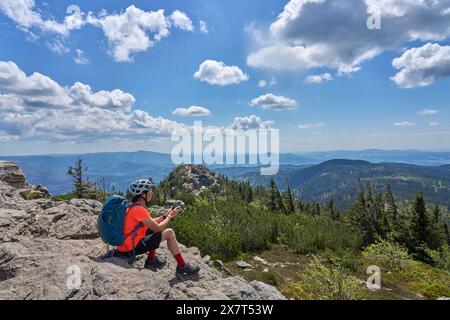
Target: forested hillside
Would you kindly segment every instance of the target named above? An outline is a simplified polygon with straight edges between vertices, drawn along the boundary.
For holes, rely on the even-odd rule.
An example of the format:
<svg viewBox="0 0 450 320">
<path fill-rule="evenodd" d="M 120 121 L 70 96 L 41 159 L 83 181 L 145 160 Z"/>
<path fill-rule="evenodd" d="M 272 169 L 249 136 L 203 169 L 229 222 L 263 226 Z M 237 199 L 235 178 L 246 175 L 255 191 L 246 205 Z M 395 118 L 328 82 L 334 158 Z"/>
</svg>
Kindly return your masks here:
<svg viewBox="0 0 450 320">
<path fill-rule="evenodd" d="M 419 188 L 411 199 L 399 201 L 387 183 L 382 193 L 375 191 L 370 182 L 357 181 L 357 198 L 351 204 L 348 210 L 340 211 L 331 200 L 323 205 L 308 201 L 294 195 L 287 180 L 285 192 L 280 190 L 275 181 L 271 180 L 268 187 L 252 187 L 250 183 L 223 178 L 220 184 L 204 189 L 197 196 L 180 188 L 173 188 L 174 182 L 182 179 L 179 174 L 172 174 L 159 185 L 154 200 L 154 204 L 162 204 L 169 198 L 182 199 L 187 205 L 184 213 L 175 220 L 173 226 L 180 240 L 189 245 L 198 246 L 202 252 L 210 254 L 213 258 L 228 261 L 232 269 L 234 260 L 245 259 L 250 263 L 265 261 L 257 255 L 267 254 L 277 261 L 271 264 L 267 262 L 259 269 L 248 269 L 243 275 L 252 279 L 262 279 L 279 287 L 285 294 L 302 299 L 340 299 L 424 297 L 430 298 L 450 295 L 450 244 L 448 211 L 426 199 Z M 379 266 L 386 277 L 391 288 L 385 291 L 370 292 L 359 280 L 365 277 L 365 268 L 372 264 Z M 289 279 L 274 266 L 280 265 L 285 267 L 290 264 L 282 262 L 288 257 L 292 261 L 290 270 L 297 269 Z M 201 166 L 196 172 L 210 172 Z M 336 281 L 336 287 L 329 288 L 330 281 Z M 174 172 L 181 172 L 185 169 L 177 168 Z M 371 165 L 360 161 L 361 166 Z"/>
<path fill-rule="evenodd" d="M 342 209 L 348 208 L 359 192 L 356 182 L 359 178 L 362 182 L 370 182 L 374 191 L 382 191 L 388 183 L 399 199 L 409 199 L 419 190 L 429 199 L 437 203 L 450 207 L 450 173 L 449 166 L 439 166 L 429 167 L 406 164 L 388 163 L 382 163 L 374 164 L 366 161 L 356 160 L 331 160 L 317 165 L 307 166 L 282 166 L 279 172 L 274 178 L 281 189 L 286 189 L 285 178 L 287 177 L 291 187 L 301 199 L 323 203 L 333 200 L 336 206 Z M 236 170 L 232 171 L 226 167 L 217 171 L 241 181 L 249 181 L 254 186 L 261 185 L 268 187 L 271 177 L 260 176 L 259 169 L 248 170 L 241 174 L 235 174 Z"/>
</svg>

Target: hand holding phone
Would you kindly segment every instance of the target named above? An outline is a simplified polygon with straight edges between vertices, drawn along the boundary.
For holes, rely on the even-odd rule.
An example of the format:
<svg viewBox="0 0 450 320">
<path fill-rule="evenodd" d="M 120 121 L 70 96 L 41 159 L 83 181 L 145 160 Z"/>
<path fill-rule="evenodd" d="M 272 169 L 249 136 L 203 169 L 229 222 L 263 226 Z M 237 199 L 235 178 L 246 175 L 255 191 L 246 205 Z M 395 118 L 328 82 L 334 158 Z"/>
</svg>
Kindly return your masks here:
<svg viewBox="0 0 450 320">
<path fill-rule="evenodd" d="M 172 206 L 172 209 L 170 210 L 170 214 L 172 218 L 174 217 L 182 210 L 181 207 L 177 206 Z"/>
</svg>

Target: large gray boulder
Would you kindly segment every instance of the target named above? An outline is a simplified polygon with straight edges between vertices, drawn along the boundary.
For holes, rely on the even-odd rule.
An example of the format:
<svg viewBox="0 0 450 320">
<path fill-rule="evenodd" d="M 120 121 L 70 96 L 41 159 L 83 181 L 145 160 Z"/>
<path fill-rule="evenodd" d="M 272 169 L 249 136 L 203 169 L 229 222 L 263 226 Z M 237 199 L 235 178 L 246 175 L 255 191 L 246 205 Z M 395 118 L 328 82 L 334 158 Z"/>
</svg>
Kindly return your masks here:
<svg viewBox="0 0 450 320">
<path fill-rule="evenodd" d="M 6 182 L 9 185 L 15 188 L 22 188 L 25 186 L 26 182 L 26 178 L 24 174 L 18 165 L 13 162 L 0 160 L 0 181 Z"/>
<path fill-rule="evenodd" d="M 176 263 L 164 243 L 157 252 L 159 256 L 167 260 L 167 266 L 156 273 L 143 268 L 144 256 L 131 267 L 124 259 L 110 258 L 102 261 L 98 258 L 103 252 L 103 243 L 99 240 L 59 240 L 48 238 L 46 239 L 23 239 L 17 242 L 0 244 L 0 299 L 162 299 L 285 299 L 275 288 L 257 281 L 248 282 L 240 277 L 225 277 L 217 270 L 203 262 L 197 250 L 181 246 L 185 259 L 202 267 L 198 278 L 182 281 L 175 276 Z"/>
<path fill-rule="evenodd" d="M 143 268 L 145 256 L 141 256 L 131 267 L 126 260 L 115 258 L 99 259 L 105 252 L 105 248 L 97 233 L 97 218 L 102 206 L 100 202 L 94 200 L 78 199 L 56 202 L 49 198 L 26 200 L 21 195 L 21 191 L 26 185 L 6 179 L 10 182 L 0 181 L 0 299 L 235 299 L 286 299 L 276 288 L 258 281 L 249 282 L 238 276 L 228 276 L 212 266 L 210 259 L 206 256 L 202 259 L 200 252 L 197 248 L 180 247 L 186 260 L 200 266 L 201 270 L 196 279 L 181 280 L 175 277 L 176 264 L 165 243 L 157 251 L 159 256 L 167 260 L 167 266 L 156 273 Z M 14 165 L 8 165 L 11 170 L 18 172 Z M 4 176 L 11 176 L 4 172 Z"/>
<path fill-rule="evenodd" d="M 94 239 L 98 237 L 97 226 L 97 218 L 101 208 L 101 203 L 94 200 L 82 200 L 80 199 L 68 201 L 54 202 L 49 199 L 26 200 L 22 199 L 20 202 L 16 202 L 14 206 L 5 206 L 2 208 L 0 203 L 0 243 L 11 241 L 20 236 L 33 237 L 50 237 L 58 239 Z"/>
</svg>

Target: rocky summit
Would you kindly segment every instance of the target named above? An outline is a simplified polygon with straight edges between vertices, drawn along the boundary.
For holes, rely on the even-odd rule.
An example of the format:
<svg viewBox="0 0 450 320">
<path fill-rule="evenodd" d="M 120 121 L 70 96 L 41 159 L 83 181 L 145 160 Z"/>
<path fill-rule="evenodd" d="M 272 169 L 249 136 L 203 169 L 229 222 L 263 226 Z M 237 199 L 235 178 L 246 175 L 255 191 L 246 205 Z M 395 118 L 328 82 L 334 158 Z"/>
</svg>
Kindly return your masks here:
<svg viewBox="0 0 450 320">
<path fill-rule="evenodd" d="M 118 258 L 99 259 L 105 252 L 105 247 L 97 233 L 97 217 L 103 204 L 95 200 L 75 199 L 68 201 L 53 201 L 51 196 L 44 187 L 27 184 L 25 176 L 18 166 L 12 162 L 0 161 L 0 299 L 239 299 L 286 299 L 275 287 L 256 281 L 249 282 L 238 276 L 228 276 L 214 267 L 216 261 L 211 261 L 208 255 L 203 257 L 196 247 L 189 248 L 179 245 L 186 259 L 202 267 L 197 279 L 180 279 L 175 276 L 175 262 L 164 243 L 157 252 L 158 256 L 167 260 L 167 266 L 156 273 L 143 268 L 145 254 L 131 265 L 125 260 Z"/>
<path fill-rule="evenodd" d="M 202 165 L 187 164 L 189 165 L 181 165 L 171 172 L 168 178 L 168 182 L 172 193 L 176 193 L 176 191 L 188 192 L 197 195 L 203 191 L 222 184 L 222 177 L 218 175 L 213 171 Z"/>
</svg>

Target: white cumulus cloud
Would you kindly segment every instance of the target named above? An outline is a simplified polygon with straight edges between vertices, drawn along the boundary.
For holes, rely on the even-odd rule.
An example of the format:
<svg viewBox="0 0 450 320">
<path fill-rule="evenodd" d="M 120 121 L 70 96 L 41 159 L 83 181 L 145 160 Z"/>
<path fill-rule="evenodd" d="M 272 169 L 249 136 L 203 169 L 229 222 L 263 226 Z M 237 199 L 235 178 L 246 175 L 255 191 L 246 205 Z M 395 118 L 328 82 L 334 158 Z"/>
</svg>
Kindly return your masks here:
<svg viewBox="0 0 450 320">
<path fill-rule="evenodd" d="M 428 43 L 421 47 L 408 49 L 399 57 L 393 60 L 393 66 L 401 71 L 391 78 L 399 87 L 406 88 L 422 87 L 430 85 L 437 79 L 443 77 L 450 76 L 450 46 L 442 46 L 438 44 Z"/>
<path fill-rule="evenodd" d="M 312 75 L 308 76 L 305 80 L 305 83 L 312 84 L 312 83 L 317 84 L 321 84 L 319 83 L 330 81 L 333 79 L 330 73 L 325 73 L 317 75 Z"/>
<path fill-rule="evenodd" d="M 177 28 L 187 31 L 193 31 L 194 29 L 193 24 L 190 18 L 184 12 L 177 10 L 171 14 L 170 19 L 174 26 Z"/>
<path fill-rule="evenodd" d="M 205 21 L 201 20 L 200 19 L 199 24 L 200 32 L 206 34 L 210 33 L 209 32 L 209 29 L 207 23 Z"/>
<path fill-rule="evenodd" d="M 155 11 L 144 11 L 133 5 L 129 6 L 125 11 L 117 14 L 109 14 L 105 9 L 96 14 L 91 12 L 85 13 L 78 6 L 72 5 L 67 8 L 67 14 L 61 23 L 49 18 L 47 20 L 36 7 L 35 0 L 0 0 L 0 12 L 10 18 L 21 29 L 26 32 L 34 39 L 40 37 L 34 32 L 37 30 L 54 36 L 55 39 L 47 41 L 48 47 L 54 52 L 61 54 L 69 51 L 61 41 L 69 36 L 72 30 L 80 29 L 86 25 L 91 25 L 102 29 L 108 43 L 110 52 L 114 60 L 118 62 L 132 62 L 134 54 L 146 51 L 164 38 L 169 36 L 171 27 L 177 28 L 187 31 L 194 31 L 192 22 L 185 12 L 176 10 L 170 15 L 166 15 L 163 9 Z"/>
<path fill-rule="evenodd" d="M 74 6 L 69 6 L 67 12 L 68 13 L 63 22 L 58 22 L 52 19 L 45 19 L 39 12 L 35 10 L 35 0 L 0 0 L 0 11 L 12 20 L 21 28 L 25 31 L 29 31 L 32 29 L 36 28 L 46 32 L 54 33 L 63 36 L 69 35 L 70 31 L 75 29 L 79 29 L 84 25 L 83 16 L 84 14 Z"/>
<path fill-rule="evenodd" d="M 326 67 L 338 70 L 339 75 L 354 72 L 360 69 L 363 62 L 370 60 L 388 50 L 398 50 L 411 41 L 440 41 L 450 38 L 450 15 L 445 14 L 450 5 L 450 0 L 348 0 L 344 1 L 328 0 L 290 0 L 269 28 L 270 35 L 255 45 L 256 49 L 247 56 L 247 62 L 251 67 L 281 70 L 301 70 Z M 370 15 L 379 12 L 382 23 L 381 30 L 370 30 L 367 26 L 367 20 Z"/>
<path fill-rule="evenodd" d="M 439 111 L 435 109 L 424 109 L 422 110 L 417 112 L 416 114 L 422 116 L 431 115 L 435 115 L 439 113 Z"/>
<path fill-rule="evenodd" d="M 192 106 L 188 108 L 178 108 L 174 110 L 172 114 L 179 116 L 188 117 L 208 116 L 212 113 L 209 112 L 211 111 L 206 108 L 198 106 Z"/>
<path fill-rule="evenodd" d="M 85 56 L 84 52 L 80 49 L 76 49 L 76 56 L 74 58 L 74 62 L 77 64 L 82 64 L 80 65 L 88 64 L 90 62 L 88 58 Z"/>
<path fill-rule="evenodd" d="M 403 121 L 399 122 L 395 122 L 394 125 L 394 126 L 399 127 L 404 127 L 413 126 L 417 125 L 413 122 L 407 121 Z"/>
<path fill-rule="evenodd" d="M 303 129 L 308 129 L 324 127 L 326 125 L 323 123 L 310 123 L 308 124 L 300 124 L 299 123 L 298 128 Z"/>
<path fill-rule="evenodd" d="M 133 54 L 145 51 L 163 38 L 168 36 L 170 24 L 169 20 L 165 15 L 163 10 L 146 12 L 132 5 L 120 14 L 107 15 L 102 17 L 96 17 L 90 14 L 87 19 L 89 23 L 102 28 L 110 46 L 110 50 L 114 60 L 118 62 L 129 62 L 133 61 Z"/>
<path fill-rule="evenodd" d="M 267 129 L 275 122 L 271 121 L 262 121 L 261 118 L 260 118 L 255 115 L 250 115 L 252 116 L 244 117 L 236 117 L 234 120 L 233 124 L 231 125 L 232 129 L 237 130 L 261 129 Z"/>
<path fill-rule="evenodd" d="M 261 88 L 265 87 L 266 85 L 267 87 L 267 81 L 265 80 L 261 80 L 258 82 L 258 86 Z"/>
<path fill-rule="evenodd" d="M 296 100 L 288 98 L 281 96 L 277 96 L 271 93 L 267 93 L 269 94 L 262 95 L 258 97 L 251 100 L 250 105 L 253 106 L 259 106 L 265 109 L 272 110 L 276 111 L 291 110 L 296 108 L 298 104 L 297 104 Z"/>
<path fill-rule="evenodd" d="M 0 61 L 0 129 L 16 139 L 59 141 L 97 141 L 107 139 L 134 139 L 138 137 L 169 137 L 174 130 L 187 128 L 183 124 L 160 117 L 153 117 L 146 112 L 138 109 L 133 109 L 135 98 L 130 94 L 118 89 L 110 91 L 102 90 L 94 92 L 89 85 L 78 82 L 68 87 L 62 86 L 50 78 L 39 73 L 25 74 L 15 63 L 8 61 Z"/>
<path fill-rule="evenodd" d="M 53 41 L 48 41 L 47 44 L 48 48 L 53 52 L 59 55 L 61 55 L 70 52 L 70 50 L 61 40 L 57 39 Z"/>
<path fill-rule="evenodd" d="M 200 81 L 204 81 L 212 85 L 227 86 L 227 85 L 238 84 L 249 79 L 249 76 L 242 71 L 239 67 L 235 66 L 228 66 L 223 62 L 212 60 L 205 60 L 199 67 L 198 71 L 195 72 L 194 77 Z"/>
</svg>

